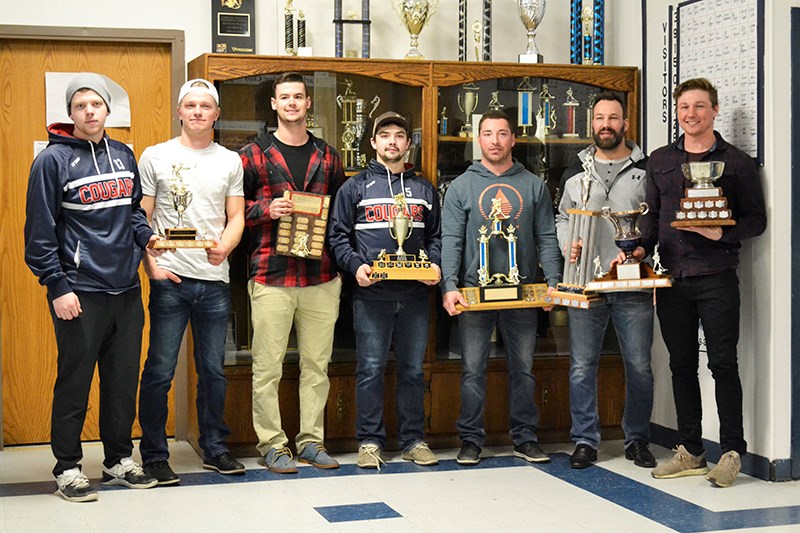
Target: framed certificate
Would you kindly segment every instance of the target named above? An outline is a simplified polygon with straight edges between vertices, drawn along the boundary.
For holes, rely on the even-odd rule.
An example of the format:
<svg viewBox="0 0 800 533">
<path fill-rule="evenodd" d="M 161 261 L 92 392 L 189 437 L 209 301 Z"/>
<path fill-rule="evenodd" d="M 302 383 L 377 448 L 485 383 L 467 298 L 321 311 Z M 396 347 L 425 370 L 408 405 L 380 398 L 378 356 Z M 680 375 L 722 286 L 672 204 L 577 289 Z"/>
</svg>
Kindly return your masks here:
<svg viewBox="0 0 800 533">
<path fill-rule="evenodd" d="M 212 0 L 212 51 L 217 53 L 255 54 L 255 0 Z"/>
</svg>

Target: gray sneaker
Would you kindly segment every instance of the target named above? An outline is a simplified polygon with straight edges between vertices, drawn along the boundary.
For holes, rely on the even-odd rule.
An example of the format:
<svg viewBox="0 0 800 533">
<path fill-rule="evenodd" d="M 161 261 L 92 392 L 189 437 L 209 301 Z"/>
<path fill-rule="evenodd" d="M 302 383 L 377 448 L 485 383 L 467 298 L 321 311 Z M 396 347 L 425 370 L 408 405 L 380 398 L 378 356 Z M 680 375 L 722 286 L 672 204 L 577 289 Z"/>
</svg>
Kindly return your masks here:
<svg viewBox="0 0 800 533">
<path fill-rule="evenodd" d="M 463 441 L 459 452 L 458 452 L 456 460 L 459 465 L 468 466 L 476 465 L 480 462 L 481 448 L 476 444 L 470 441 Z"/>
<path fill-rule="evenodd" d="M 103 467 L 102 483 L 105 485 L 115 485 L 138 489 L 147 489 L 155 486 L 159 483 L 157 479 L 145 473 L 141 466 L 134 462 L 131 457 L 121 458 L 119 463 L 110 468 Z"/>
<path fill-rule="evenodd" d="M 549 463 L 551 460 L 548 454 L 541 449 L 537 442 L 529 441 L 515 446 L 513 450 L 515 456 L 523 459 L 529 462 L 540 463 Z"/>
<path fill-rule="evenodd" d="M 403 460 L 412 461 L 418 465 L 427 466 L 438 465 L 438 460 L 436 456 L 430 449 L 427 443 L 423 442 L 419 442 L 408 449 L 402 452 L 401 457 Z"/>
<path fill-rule="evenodd" d="M 719 461 L 711 471 L 707 473 L 705 478 L 717 486 L 725 488 L 731 486 L 741 469 L 741 460 L 739 452 L 731 450 L 722 455 Z"/>
<path fill-rule="evenodd" d="M 264 466 L 266 466 L 268 470 L 278 473 L 297 473 L 298 470 L 292 459 L 292 454 L 288 447 L 284 447 L 279 449 L 275 448 L 271 448 L 264 457 Z"/>
<path fill-rule="evenodd" d="M 334 469 L 339 467 L 339 463 L 328 454 L 324 445 L 320 443 L 308 443 L 298 455 L 298 461 L 302 463 L 309 464 L 321 469 Z"/>
<path fill-rule="evenodd" d="M 669 461 L 655 467 L 651 472 L 652 476 L 659 479 L 668 479 L 689 476 L 707 474 L 708 468 L 705 458 L 705 453 L 699 456 L 694 456 L 688 452 L 683 445 L 679 445 L 674 451 L 676 452 L 673 458 Z"/>
<path fill-rule="evenodd" d="M 72 502 L 83 502 L 94 501 L 98 499 L 98 494 L 91 486 L 87 477 L 77 467 L 65 471 L 56 477 L 58 489 L 56 493 L 66 500 Z"/>
<path fill-rule="evenodd" d="M 380 447 L 376 444 L 372 443 L 366 443 L 361 445 L 360 446 L 358 452 L 357 466 L 363 468 L 376 469 L 380 472 L 380 465 L 386 463 L 382 460 Z"/>
</svg>

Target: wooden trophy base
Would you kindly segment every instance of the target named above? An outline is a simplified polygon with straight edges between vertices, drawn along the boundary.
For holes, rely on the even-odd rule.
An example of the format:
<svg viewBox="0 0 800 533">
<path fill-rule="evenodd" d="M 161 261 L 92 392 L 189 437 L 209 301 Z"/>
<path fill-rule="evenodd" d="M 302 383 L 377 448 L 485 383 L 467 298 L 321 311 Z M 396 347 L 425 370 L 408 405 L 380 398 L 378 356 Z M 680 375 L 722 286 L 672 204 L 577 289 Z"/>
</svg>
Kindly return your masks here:
<svg viewBox="0 0 800 533">
<path fill-rule="evenodd" d="M 459 289 L 469 306 L 456 305 L 456 309 L 460 311 L 480 311 L 527 308 L 545 307 L 551 304 L 546 300 L 547 284 L 542 283 L 538 284 L 506 285 L 500 285 L 481 287 L 467 287 Z"/>
<path fill-rule="evenodd" d="M 194 228 L 168 228 L 165 230 L 166 238 L 148 244 L 148 248 L 163 250 L 188 249 L 211 249 L 216 245 L 215 241 L 208 239 L 196 240 L 197 230 Z"/>
<path fill-rule="evenodd" d="M 609 273 L 602 277 L 590 282 L 586 285 L 586 290 L 594 292 L 615 291 L 630 289 L 646 289 L 665 288 L 673 286 L 671 276 L 656 274 L 648 263 L 641 262 L 635 265 L 620 265 L 623 267 L 638 267 L 638 277 L 630 277 L 626 274 L 620 275 L 619 265 L 614 265 Z"/>
<path fill-rule="evenodd" d="M 590 309 L 604 303 L 605 299 L 600 295 L 585 292 L 586 288 L 581 286 L 562 283 L 557 286 L 556 291 L 553 291 L 547 298 L 548 304 L 581 309 Z"/>
<path fill-rule="evenodd" d="M 398 255 L 389 255 L 384 258 L 374 261 L 372 267 L 371 279 L 384 280 L 415 280 L 419 281 L 428 280 L 438 280 L 439 276 L 430 261 L 421 261 L 414 255 L 406 254 L 404 259 L 401 260 Z"/>
<path fill-rule="evenodd" d="M 687 227 L 702 227 L 731 226 L 737 223 L 731 219 L 732 214 L 727 205 L 727 198 L 720 196 L 722 190 L 718 188 L 697 189 L 693 188 L 687 190 L 684 197 L 680 203 L 680 209 L 676 213 L 676 220 L 671 222 L 671 226 L 676 228 Z"/>
</svg>

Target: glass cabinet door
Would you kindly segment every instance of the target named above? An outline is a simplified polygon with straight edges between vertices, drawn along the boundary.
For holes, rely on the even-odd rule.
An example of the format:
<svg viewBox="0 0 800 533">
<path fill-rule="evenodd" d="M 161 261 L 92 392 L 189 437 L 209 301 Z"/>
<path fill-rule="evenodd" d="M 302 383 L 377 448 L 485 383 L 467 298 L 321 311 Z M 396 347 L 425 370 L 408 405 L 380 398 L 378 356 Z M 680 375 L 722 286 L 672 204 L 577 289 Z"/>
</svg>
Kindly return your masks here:
<svg viewBox="0 0 800 533">
<path fill-rule="evenodd" d="M 418 168 L 422 157 L 421 134 L 421 114 L 422 88 L 409 86 L 358 74 L 322 71 L 302 72 L 312 104 L 307 117 L 307 127 L 312 133 L 336 148 L 342 160 L 346 176 L 352 176 L 363 170 L 375 155 L 370 143 L 373 121 L 381 114 L 390 110 L 400 113 L 407 119 L 412 130 L 412 145 L 406 158 Z M 234 151 L 255 140 L 260 133 L 277 130 L 277 117 L 271 106 L 273 83 L 279 74 L 270 74 L 245 77 L 218 82 L 222 115 L 215 127 L 215 141 Z M 248 261 L 245 235 L 240 246 L 230 255 L 233 306 L 228 347 L 229 353 L 238 353 L 238 359 L 229 355 L 231 363 L 249 361 L 249 348 L 252 335 L 249 314 L 249 302 L 246 289 Z M 333 362 L 355 360 L 351 301 L 354 287 L 350 276 L 345 276 L 340 304 L 340 313 L 335 332 Z M 296 340 L 293 332 L 289 342 L 286 362 L 297 361 Z"/>
<path fill-rule="evenodd" d="M 604 90 L 595 86 L 552 78 L 528 77 L 511 77 L 481 80 L 439 89 L 437 161 L 438 188 L 442 202 L 450 183 L 467 169 L 472 162 L 482 158 L 476 135 L 480 116 L 490 109 L 503 110 L 515 126 L 516 140 L 512 156 L 547 184 L 556 211 L 565 170 L 579 161 L 578 153 L 593 143 L 591 106 L 594 96 Z M 557 308 L 550 312 L 538 311 L 537 356 L 565 355 L 569 353 L 568 314 L 565 308 Z M 456 319 L 440 309 L 437 318 L 437 359 L 456 359 L 460 357 Z M 602 354 L 620 353 L 612 327 L 607 333 Z M 504 357 L 503 341 L 498 330 L 494 336 L 491 357 Z"/>
</svg>

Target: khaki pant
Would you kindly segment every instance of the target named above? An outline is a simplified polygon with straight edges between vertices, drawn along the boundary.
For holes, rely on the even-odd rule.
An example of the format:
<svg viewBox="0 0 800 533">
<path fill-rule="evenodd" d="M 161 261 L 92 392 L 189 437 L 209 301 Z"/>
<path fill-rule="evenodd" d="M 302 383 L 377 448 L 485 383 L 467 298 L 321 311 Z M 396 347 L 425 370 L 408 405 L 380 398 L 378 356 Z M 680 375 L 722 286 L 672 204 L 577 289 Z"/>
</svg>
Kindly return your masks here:
<svg viewBox="0 0 800 533">
<path fill-rule="evenodd" d="M 335 323 L 338 317 L 341 282 L 338 278 L 326 283 L 304 287 L 275 287 L 262 285 L 250 281 L 248 285 L 254 334 L 252 347 L 253 365 L 253 424 L 259 440 L 258 449 L 262 457 L 272 448 L 282 448 L 288 444 L 288 439 L 281 425 L 278 392 L 284 358 L 292 325 L 294 323 L 298 343 L 300 374 L 299 383 L 300 431 L 295 440 L 298 451 L 311 442 L 324 442 L 324 412 L 330 387 L 327 372 L 328 364 L 331 358 Z"/>
</svg>

